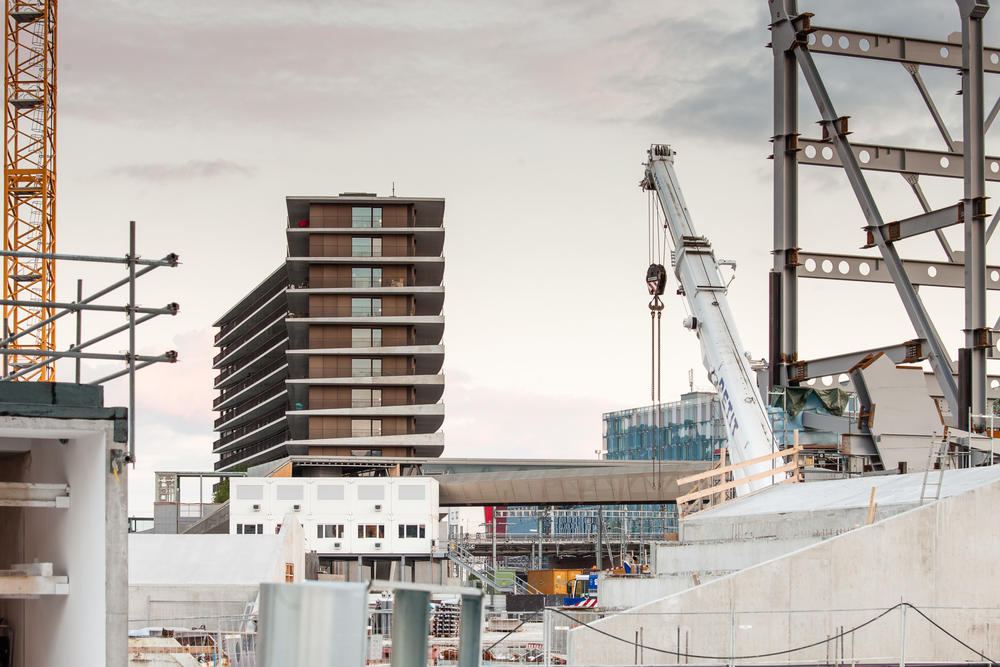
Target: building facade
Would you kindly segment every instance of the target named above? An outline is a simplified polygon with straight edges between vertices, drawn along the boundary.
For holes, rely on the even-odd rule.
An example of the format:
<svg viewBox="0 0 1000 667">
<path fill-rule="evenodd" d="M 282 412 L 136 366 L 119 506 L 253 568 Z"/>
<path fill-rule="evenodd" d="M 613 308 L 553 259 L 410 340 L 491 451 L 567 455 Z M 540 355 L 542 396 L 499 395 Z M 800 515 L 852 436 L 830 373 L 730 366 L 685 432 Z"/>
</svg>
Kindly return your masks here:
<svg viewBox="0 0 1000 667">
<path fill-rule="evenodd" d="M 437 549 L 439 530 L 438 482 L 428 477 L 367 478 L 270 478 L 232 478 L 229 516 L 230 534 L 273 535 L 280 531 L 283 520 L 291 513 L 303 525 L 305 550 L 316 551 L 321 558 L 369 556 L 418 556 L 427 558 Z"/>
<path fill-rule="evenodd" d="M 354 472 L 362 471 L 361 457 L 439 456 L 443 450 L 443 346 L 444 200 L 345 193 L 336 197 L 288 197 L 287 261 L 216 321 L 218 353 L 214 359 L 218 440 L 214 444 L 217 471 L 238 470 L 294 455 L 330 456 L 357 461 Z"/>
</svg>

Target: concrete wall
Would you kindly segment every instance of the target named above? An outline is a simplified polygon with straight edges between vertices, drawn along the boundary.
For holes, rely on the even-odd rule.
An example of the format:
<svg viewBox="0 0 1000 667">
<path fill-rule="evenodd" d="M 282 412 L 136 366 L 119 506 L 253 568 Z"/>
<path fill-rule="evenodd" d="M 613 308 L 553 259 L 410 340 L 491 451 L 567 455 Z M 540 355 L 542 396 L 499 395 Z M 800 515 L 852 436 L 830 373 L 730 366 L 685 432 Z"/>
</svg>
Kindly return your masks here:
<svg viewBox="0 0 1000 667">
<path fill-rule="evenodd" d="M 3 508 L 0 512 L 0 570 L 15 562 L 52 562 L 54 575 L 68 576 L 69 595 L 48 595 L 26 600 L 0 599 L 0 616 L 7 618 L 15 633 L 14 667 L 43 667 L 49 665 L 106 665 L 124 667 L 127 660 L 127 511 L 126 507 L 127 467 L 115 477 L 110 470 L 110 452 L 125 445 L 113 441 L 113 423 L 107 420 L 48 419 L 19 417 L 0 417 L 0 456 L 14 456 L 22 460 L 15 470 L 7 470 L 8 481 L 70 484 L 70 508 Z"/>
<path fill-rule="evenodd" d="M 236 617 L 242 616 L 257 598 L 260 583 L 241 585 L 210 585 L 204 584 L 174 585 L 139 584 L 129 586 L 128 600 L 129 610 L 129 629 L 148 627 L 199 627 L 204 624 L 208 631 L 223 630 L 239 630 L 239 621 Z"/>
<path fill-rule="evenodd" d="M 811 511 L 795 511 L 793 507 L 783 511 L 737 518 L 729 516 L 693 518 L 680 521 L 680 539 L 682 543 L 707 541 L 705 542 L 770 538 L 775 539 L 824 538 L 841 534 L 867 524 L 868 507 L 858 507 L 846 509 Z M 876 510 L 876 519 L 881 520 L 915 507 L 915 503 L 878 506 Z"/>
<path fill-rule="evenodd" d="M 671 542 L 654 544 L 652 548 L 652 571 L 658 575 L 667 575 L 721 571 L 728 574 L 786 554 L 819 541 L 819 537 L 783 539 L 766 538 L 737 541 L 698 542 L 693 543 Z"/>
<path fill-rule="evenodd" d="M 851 628 L 903 600 L 912 603 L 964 641 L 992 656 L 1000 655 L 1000 580 L 993 575 L 1000 538 L 995 509 L 1000 501 L 1000 481 L 898 515 L 705 584 L 630 610 L 643 615 L 616 615 L 594 623 L 602 630 L 631 641 L 641 627 L 646 645 L 676 651 L 678 635 L 688 652 L 709 656 L 729 656 L 731 640 L 737 655 L 755 655 L 824 640 L 843 626 Z M 905 658 L 909 661 L 946 661 L 973 660 L 977 657 L 911 611 L 905 615 Z M 896 610 L 846 639 L 846 658 L 899 658 L 901 615 Z M 570 662 L 593 664 L 634 664 L 635 648 L 581 626 L 570 631 Z M 835 649 L 824 642 L 813 648 L 785 656 L 740 660 L 744 664 L 796 660 L 827 660 Z M 642 663 L 660 663 L 675 659 L 647 648 L 642 651 Z"/>
</svg>

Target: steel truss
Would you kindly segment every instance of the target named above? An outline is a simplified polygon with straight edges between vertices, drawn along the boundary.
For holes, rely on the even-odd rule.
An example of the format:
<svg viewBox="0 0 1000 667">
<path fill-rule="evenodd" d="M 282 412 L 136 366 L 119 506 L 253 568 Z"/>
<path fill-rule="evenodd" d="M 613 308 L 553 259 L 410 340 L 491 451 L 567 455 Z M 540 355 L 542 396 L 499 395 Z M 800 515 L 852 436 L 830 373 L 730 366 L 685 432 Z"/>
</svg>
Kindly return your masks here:
<svg viewBox="0 0 1000 667">
<path fill-rule="evenodd" d="M 4 172 L 4 250 L 29 253 L 4 256 L 3 314 L 6 325 L 13 332 L 31 331 L 16 342 L 12 356 L 14 363 L 32 365 L 40 359 L 36 351 L 52 351 L 55 347 L 55 327 L 52 321 L 53 307 L 45 304 L 55 299 L 55 261 L 33 253 L 51 253 L 55 252 L 56 154 L 56 0 L 5 0 L 5 78 L 4 131 L 5 149 Z M 54 368 L 49 365 L 36 365 L 33 371 L 18 378 L 23 380 L 54 381 Z M 43 320 L 51 320 L 41 326 L 35 326 Z"/>
<path fill-rule="evenodd" d="M 1000 49 L 983 47 L 982 22 L 989 8 L 988 0 L 956 0 L 962 24 L 961 42 L 944 42 L 811 25 L 812 14 L 798 12 L 797 0 L 770 0 L 774 88 L 773 184 L 773 265 L 770 275 L 769 357 L 768 381 L 771 386 L 794 385 L 820 372 L 848 372 L 841 366 L 863 357 L 865 352 L 847 353 L 812 362 L 798 360 L 798 279 L 804 277 L 894 284 L 918 339 L 886 349 L 894 360 L 929 361 L 947 406 L 960 428 L 969 429 L 969 416 L 986 414 L 986 358 L 992 355 L 995 328 L 986 324 L 986 289 L 1000 289 L 1000 267 L 986 267 L 985 246 L 997 225 L 1000 212 L 987 224 L 985 181 L 1000 181 L 1000 157 L 985 157 L 984 136 L 1000 110 L 1000 99 L 984 114 L 983 73 L 1000 73 Z M 850 142 L 848 118 L 837 111 L 813 59 L 813 53 L 899 62 L 915 84 L 943 139 L 945 151 Z M 798 164 L 843 168 L 867 222 L 861 246 L 878 249 L 879 257 L 805 252 L 798 246 Z M 965 342 L 958 355 L 958 380 L 950 357 L 917 291 L 919 285 L 962 288 L 965 295 Z M 960 142 L 952 138 L 920 74 L 920 67 L 945 67 L 961 74 L 963 106 L 963 135 Z M 898 173 L 908 182 L 924 213 L 898 221 L 885 221 L 863 174 L 867 170 Z M 932 211 L 918 180 L 921 175 L 964 179 L 964 196 L 958 204 Z M 938 237 L 946 261 L 900 259 L 895 242 L 930 232 Z M 821 116 L 822 137 L 808 139 L 799 137 L 798 85 L 800 72 Z M 953 250 L 942 230 L 957 224 L 964 228 L 964 252 Z"/>
<path fill-rule="evenodd" d="M 180 258 L 172 252 L 160 259 L 143 259 L 137 255 L 135 221 L 129 222 L 129 252 L 123 257 L 96 256 L 34 252 L 19 250 L 2 250 L 0 254 L 6 260 L 13 258 L 52 262 L 65 261 L 125 265 L 129 275 L 84 298 L 82 281 L 77 280 L 77 300 L 69 303 L 41 300 L 0 299 L 0 304 L 14 308 L 30 305 L 51 314 L 19 331 L 9 331 L 5 320 L 3 335 L 0 339 L 0 355 L 3 359 L 2 381 L 22 380 L 27 378 L 54 377 L 54 362 L 58 359 L 75 359 L 75 383 L 81 383 L 81 359 L 125 361 L 125 368 L 87 383 L 97 385 L 127 375 L 129 380 L 128 426 L 129 452 L 116 451 L 113 464 L 118 470 L 127 462 L 135 462 L 135 375 L 138 370 L 159 362 L 174 363 L 178 360 L 176 351 L 169 350 L 157 355 L 136 355 L 136 327 L 160 315 L 175 315 L 180 311 L 177 303 L 169 303 L 161 308 L 136 306 L 136 279 L 160 267 L 177 267 Z M 67 350 L 35 349 L 30 356 L 23 353 L 22 338 L 36 336 L 38 331 L 52 327 L 55 321 L 69 314 L 76 314 L 76 342 Z M 126 316 L 126 323 L 82 341 L 82 316 L 84 311 L 119 312 Z M 126 331 L 129 339 L 128 350 L 123 353 L 99 353 L 85 349 Z M 97 300 L 123 287 L 128 287 L 128 302 L 123 305 L 97 304 Z"/>
</svg>

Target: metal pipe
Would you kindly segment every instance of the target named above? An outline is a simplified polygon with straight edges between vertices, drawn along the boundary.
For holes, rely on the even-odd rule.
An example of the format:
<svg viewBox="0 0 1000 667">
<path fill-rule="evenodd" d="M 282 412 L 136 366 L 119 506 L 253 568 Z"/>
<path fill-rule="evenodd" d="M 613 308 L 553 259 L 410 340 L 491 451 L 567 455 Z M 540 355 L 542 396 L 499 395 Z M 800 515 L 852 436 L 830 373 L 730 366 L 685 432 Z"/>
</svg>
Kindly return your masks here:
<svg viewBox="0 0 1000 667">
<path fill-rule="evenodd" d="M 136 250 L 136 241 L 135 220 L 130 220 L 129 225 L 129 254 L 128 258 L 129 278 L 128 324 L 129 336 L 128 370 L 129 380 L 129 401 L 128 410 L 129 432 L 129 461 L 134 463 L 135 459 L 135 382 L 136 360 L 135 340 L 136 318 L 136 263 L 137 259 Z"/>
<path fill-rule="evenodd" d="M 122 370 L 92 381 L 88 382 L 88 384 L 102 384 L 111 380 L 116 379 L 128 373 L 129 369 L 126 368 Z M 171 360 L 156 360 L 154 361 L 147 361 L 136 364 L 135 368 L 137 371 L 156 363 L 164 362 L 173 363 Z"/>
<path fill-rule="evenodd" d="M 118 312 L 129 313 L 129 305 L 123 306 L 118 306 L 91 304 L 78 304 L 71 302 L 51 302 L 4 299 L 0 299 L 0 305 L 23 306 L 38 308 L 63 308 L 71 312 L 78 310 L 90 310 L 106 312 Z M 173 314 L 178 310 L 177 304 L 173 303 L 161 308 L 138 307 L 133 310 L 138 313 Z"/>
<path fill-rule="evenodd" d="M 0 256 L 59 260 L 125 264 L 129 264 L 129 259 L 120 257 L 91 256 L 55 253 L 41 253 L 21 251 L 12 251 L 0 250 Z M 137 259 L 136 264 L 147 266 L 165 266 L 176 267 L 179 263 L 179 256 L 171 253 L 159 260 L 149 260 Z"/>
<path fill-rule="evenodd" d="M 79 312 L 80 307 L 73 308 L 61 311 L 29 328 L 19 332 L 11 336 L 5 336 L 0 345 L 7 345 L 14 340 L 22 336 L 32 332 L 58 319 L 71 312 Z M 99 291 L 85 298 L 80 297 L 82 286 L 82 281 L 78 281 L 78 295 L 76 305 L 89 303 L 128 283 L 128 278 L 126 277 Z M 137 277 L 148 273 L 157 267 L 146 267 L 137 273 Z"/>
<path fill-rule="evenodd" d="M 92 353 L 69 351 L 55 351 L 31 349 L 12 348 L 0 347 L 0 353 L 16 354 L 30 357 L 39 356 L 58 358 L 74 358 L 128 361 L 129 354 Z M 156 356 L 150 355 L 135 355 L 136 361 L 165 361 L 169 362 L 176 361 L 176 352 L 169 351 L 161 355 Z"/>
<path fill-rule="evenodd" d="M 965 346 L 968 351 L 967 377 L 959 377 L 959 386 L 969 387 L 968 405 L 961 405 L 956 416 L 959 427 L 981 428 L 983 419 L 977 418 L 974 424 L 967 424 L 969 413 L 983 415 L 986 411 L 986 355 L 988 346 L 982 345 L 979 338 L 986 329 L 986 299 L 985 216 L 976 211 L 985 195 L 985 151 L 984 138 L 983 43 L 982 20 L 990 7 L 985 0 L 957 0 L 962 20 L 962 43 L 963 65 L 962 70 L 963 116 L 965 266 Z"/>
<path fill-rule="evenodd" d="M 76 323 L 75 350 L 79 350 L 81 343 L 82 321 L 82 310 L 76 310 Z M 75 380 L 76 384 L 80 384 L 81 378 L 81 359 L 75 360 Z M 77 279 L 77 303 L 82 302 L 82 297 L 83 283 L 82 279 Z M 9 341 L 5 339 L 4 344 L 9 344 Z"/>
<path fill-rule="evenodd" d="M 72 348 L 71 351 L 78 351 L 89 346 L 122 332 L 128 328 L 128 323 L 89 340 L 81 343 Z M 20 370 L 9 377 L 5 374 L 3 379 L 15 379 L 33 370 L 54 362 L 56 358 L 48 358 L 29 367 Z M 152 319 L 159 315 L 155 313 L 146 315 L 138 319 L 136 323 L 138 324 Z M 23 356 L 32 356 L 32 354 L 27 354 Z M 90 358 L 84 356 L 78 358 Z"/>
</svg>

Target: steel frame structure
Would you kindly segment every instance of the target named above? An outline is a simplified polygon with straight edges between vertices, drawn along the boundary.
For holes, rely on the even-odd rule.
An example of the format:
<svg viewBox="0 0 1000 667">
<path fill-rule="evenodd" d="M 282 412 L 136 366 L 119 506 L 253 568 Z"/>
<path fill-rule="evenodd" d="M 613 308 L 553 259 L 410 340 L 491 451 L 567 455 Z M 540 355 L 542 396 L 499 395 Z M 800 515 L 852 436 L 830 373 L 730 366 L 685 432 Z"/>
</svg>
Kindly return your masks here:
<svg viewBox="0 0 1000 667">
<path fill-rule="evenodd" d="M 159 362 L 174 363 L 178 360 L 177 352 L 170 350 L 158 355 L 136 355 L 136 326 L 161 315 L 176 315 L 179 311 L 178 303 L 169 303 L 160 308 L 136 306 L 136 280 L 159 267 L 178 267 L 179 256 L 172 252 L 160 259 L 141 259 L 136 252 L 136 226 L 134 221 L 129 222 L 129 251 L 124 257 L 78 255 L 5 250 L 0 252 L 4 260 L 15 259 L 55 262 L 59 260 L 108 264 L 124 264 L 128 271 L 128 275 L 88 296 L 83 296 L 82 280 L 77 282 L 77 300 L 69 303 L 41 300 L 0 299 L 4 307 L 39 307 L 53 314 L 19 331 L 8 331 L 6 320 L 0 343 L 0 355 L 3 359 L 1 382 L 37 378 L 44 372 L 54 379 L 54 362 L 59 358 L 75 359 L 75 382 L 81 383 L 81 359 L 125 361 L 125 368 L 87 383 L 101 384 L 127 375 L 129 379 L 128 428 L 129 452 L 118 450 L 112 465 L 119 471 L 126 463 L 135 461 L 135 375 L 138 370 Z M 66 350 L 35 350 L 29 363 L 11 364 L 10 359 L 25 358 L 19 339 L 37 335 L 38 331 L 52 326 L 55 321 L 71 313 L 76 315 L 76 341 Z M 82 342 L 82 315 L 84 311 L 117 312 L 126 314 L 127 322 Z M 89 347 L 126 331 L 129 339 L 128 350 L 123 353 L 104 353 L 85 351 Z M 123 305 L 97 304 L 96 300 L 127 285 L 129 301 Z"/>
<path fill-rule="evenodd" d="M 5 0 L 5 79 L 4 132 L 5 151 L 4 172 L 4 250 L 49 254 L 55 252 L 56 159 L 56 0 Z M 6 327 L 14 333 L 32 330 L 17 341 L 11 364 L 36 367 L 17 379 L 54 382 L 54 368 L 51 364 L 37 365 L 40 356 L 32 352 L 55 350 L 55 325 L 51 320 L 42 326 L 34 326 L 51 318 L 54 308 L 44 304 L 55 299 L 55 260 L 34 254 L 5 256 L 3 296 L 6 301 L 3 311 Z"/>
<path fill-rule="evenodd" d="M 987 226 L 985 180 L 1000 181 L 1000 157 L 985 157 L 984 135 L 1000 111 L 1000 99 L 984 114 L 983 73 L 1000 73 L 1000 49 L 983 47 L 982 22 L 989 8 L 989 0 L 955 0 L 962 23 L 961 44 L 815 26 L 810 13 L 799 13 L 796 0 L 770 0 L 774 88 L 773 173 L 773 260 L 769 288 L 769 386 L 789 386 L 818 375 L 810 368 L 822 366 L 824 374 L 847 373 L 860 353 L 845 353 L 812 363 L 799 359 L 798 279 L 802 277 L 892 283 L 916 332 L 916 340 L 901 344 L 906 362 L 929 360 L 945 401 L 959 428 L 968 429 L 970 416 L 986 414 L 986 358 L 992 354 L 995 328 L 986 323 L 986 289 L 1000 289 L 1000 267 L 986 267 L 985 245 L 997 226 L 1000 211 Z M 849 140 L 848 117 L 838 113 L 812 57 L 814 53 L 899 62 L 912 79 L 944 141 L 946 151 L 854 143 Z M 879 257 L 804 252 L 798 245 L 798 168 L 800 164 L 840 167 L 845 173 L 866 220 L 864 247 L 879 249 Z M 965 297 L 964 346 L 958 351 L 958 373 L 917 291 L 919 284 L 963 288 Z M 962 77 L 963 133 L 961 143 L 952 138 L 920 74 L 920 67 L 942 67 L 957 70 Z M 903 220 L 885 221 L 865 178 L 864 170 L 900 173 L 912 189 L 924 213 Z M 932 211 L 918 180 L 921 175 L 964 179 L 964 194 L 959 204 Z M 935 233 L 947 260 L 903 260 L 894 244 L 907 237 Z M 821 116 L 822 137 L 813 139 L 799 138 L 798 92 L 800 72 Z M 953 250 L 942 230 L 955 224 L 964 226 L 964 252 Z"/>
</svg>

